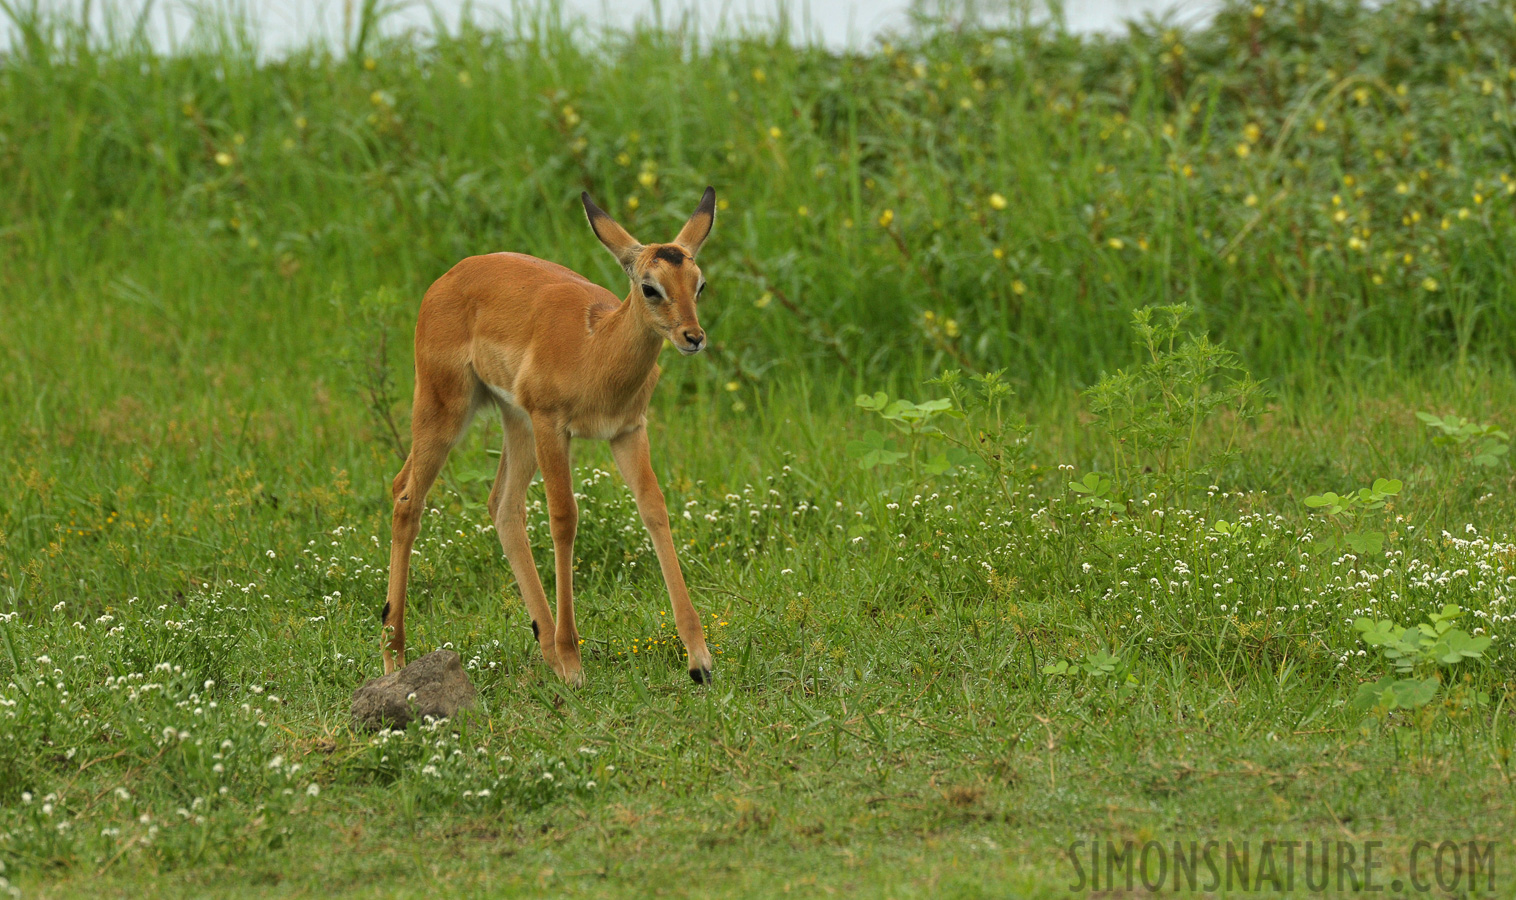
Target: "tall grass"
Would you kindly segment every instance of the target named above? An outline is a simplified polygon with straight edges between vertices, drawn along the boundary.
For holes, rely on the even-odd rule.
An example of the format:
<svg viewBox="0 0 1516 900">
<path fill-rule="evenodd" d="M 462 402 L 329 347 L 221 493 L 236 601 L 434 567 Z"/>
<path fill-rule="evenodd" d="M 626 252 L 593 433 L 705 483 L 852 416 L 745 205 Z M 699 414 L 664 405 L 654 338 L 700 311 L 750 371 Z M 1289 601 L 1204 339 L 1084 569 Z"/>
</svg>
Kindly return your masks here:
<svg viewBox="0 0 1516 900">
<path fill-rule="evenodd" d="M 645 239 L 667 238 L 707 181 L 722 197 L 720 239 L 710 246 L 717 377 L 759 379 L 784 370 L 845 371 L 864 380 L 949 363 L 1082 381 L 1130 356 L 1122 327 L 1136 305 L 1189 300 L 1258 373 L 1292 382 L 1323 372 L 1503 360 L 1516 337 L 1511 270 L 1516 22 L 1502 4 L 1394 2 L 1372 10 L 1335 2 L 1226 5 L 1199 31 L 1136 23 L 1120 38 L 1074 36 L 1043 26 L 982 30 L 916 29 L 864 53 L 840 54 L 761 36 L 702 37 L 681 31 L 592 32 L 541 6 L 489 31 L 470 23 L 422 42 L 365 34 L 362 54 L 347 60 L 318 45 L 262 62 L 244 24 L 205 21 L 176 56 L 159 54 L 125 18 L 113 34 L 12 3 L 13 50 L 0 67 L 0 256 L 13 325 L 2 338 L 10 355 L 71 372 L 126 362 L 111 334 L 152 319 L 157 343 L 203 316 L 265 331 L 287 360 L 309 356 L 339 332 L 343 305 L 383 285 L 411 299 L 461 255 L 511 248 L 559 259 L 619 288 L 619 276 L 585 229 L 574 197 L 587 188 Z M 212 348 L 250 363 L 265 352 L 264 336 Z"/>
<path fill-rule="evenodd" d="M 131 14 L 104 31 L 30 3 L 0 0 L 15 35 L 0 69 L 0 886 L 88 896 L 356 890 L 434 896 L 438 879 L 490 895 L 761 896 L 816 886 L 852 896 L 1065 896 L 1068 842 L 1088 837 L 1383 836 L 1402 863 L 1414 842 L 1512 834 L 1511 469 L 1435 443 L 1415 412 L 1453 413 L 1508 430 L 1515 414 L 1511 285 L 1513 25 L 1507 4 L 1232 4 L 1198 32 L 1148 21 L 1119 38 L 1075 37 L 1049 27 L 922 27 L 845 56 L 767 33 L 708 38 L 673 29 L 593 33 L 548 7 L 422 39 L 384 37 L 383 2 L 364 2 L 346 55 L 320 45 L 269 58 L 245 23 L 207 17 L 172 56 L 153 48 Z M 465 254 L 512 248 L 564 262 L 619 290 L 624 279 L 587 229 L 576 196 L 585 187 L 645 240 L 670 238 L 708 182 L 725 204 L 703 258 L 713 353 L 669 361 L 650 430 L 682 560 L 720 662 L 712 690 L 689 686 L 651 546 L 601 444 L 580 447 L 577 581 L 590 685 L 570 693 L 544 670 L 485 508 L 499 425 L 475 427 L 435 487 L 413 567 L 412 648 L 456 648 L 479 687 L 484 720 L 370 739 L 347 727 L 348 693 L 376 668 L 392 477 L 404 444 L 410 332 L 424 287 Z M 1243 429 L 1212 404 L 1205 375 L 1134 386 L 1114 412 L 1071 391 L 1132 360 L 1130 311 L 1155 302 L 1195 304 L 1200 324 L 1274 388 L 1279 405 Z M 855 387 L 922 401 L 950 390 L 918 379 L 947 368 L 996 369 L 1034 389 L 950 426 L 984 466 L 946 472 L 926 457 L 866 471 L 844 449 L 880 419 L 851 405 Z M 1450 603 L 1486 649 L 1481 661 L 1418 663 L 1436 702 L 1391 710 L 1381 692 L 1405 687 L 1352 619 L 1415 626 Z M 1404 489 L 1337 519 L 1302 500 L 1394 477 Z M 1185 409 L 1184 444 L 1223 464 L 1155 473 Z M 551 554 L 546 512 L 534 487 L 528 518 L 539 563 Z M 1085 411 L 1118 414 L 1110 442 Z"/>
</svg>

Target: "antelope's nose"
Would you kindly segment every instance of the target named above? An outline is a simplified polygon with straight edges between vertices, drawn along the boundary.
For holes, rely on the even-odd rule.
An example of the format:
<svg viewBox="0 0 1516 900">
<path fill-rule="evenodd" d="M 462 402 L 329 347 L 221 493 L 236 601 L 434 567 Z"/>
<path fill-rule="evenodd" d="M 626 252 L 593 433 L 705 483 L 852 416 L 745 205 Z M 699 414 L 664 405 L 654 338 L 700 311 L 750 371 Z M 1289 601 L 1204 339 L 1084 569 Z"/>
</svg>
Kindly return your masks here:
<svg viewBox="0 0 1516 900">
<path fill-rule="evenodd" d="M 691 350 L 698 350 L 702 348 L 705 342 L 706 336 L 702 329 L 686 329 L 682 331 L 682 335 Z"/>
</svg>

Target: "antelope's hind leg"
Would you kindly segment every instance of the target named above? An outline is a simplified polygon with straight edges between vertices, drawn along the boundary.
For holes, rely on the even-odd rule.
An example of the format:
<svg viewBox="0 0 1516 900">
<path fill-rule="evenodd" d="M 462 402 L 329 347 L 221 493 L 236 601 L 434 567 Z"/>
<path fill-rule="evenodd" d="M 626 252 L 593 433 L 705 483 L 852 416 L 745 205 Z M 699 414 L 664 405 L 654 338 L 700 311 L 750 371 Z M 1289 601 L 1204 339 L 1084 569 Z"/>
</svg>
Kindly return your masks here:
<svg viewBox="0 0 1516 900">
<path fill-rule="evenodd" d="M 556 625 L 535 564 L 526 530 L 526 493 L 537 468 L 534 437 L 529 416 L 511 404 L 498 401 L 504 428 L 504 438 L 499 468 L 489 499 L 489 510 L 519 591 L 531 617 L 533 631 L 547 665 L 557 674 L 562 675 L 556 645 Z"/>
<path fill-rule="evenodd" d="M 573 592 L 573 556 L 578 518 L 577 504 L 573 491 L 569 435 L 548 417 L 533 417 L 532 428 L 538 466 L 542 472 L 549 513 L 549 522 L 554 548 L 555 582 L 557 606 L 555 637 L 559 675 L 569 684 L 577 687 L 583 684 L 579 638 L 575 622 Z"/>
<path fill-rule="evenodd" d="M 475 403 L 475 380 L 469 371 L 437 372 L 420 364 L 418 359 L 416 392 L 413 408 L 411 450 L 402 469 L 393 482 L 392 541 L 387 599 L 381 612 L 384 668 L 387 674 L 405 665 L 405 614 L 408 573 L 412 549 L 418 533 L 427 495 L 450 452 L 469 422 Z"/>
</svg>

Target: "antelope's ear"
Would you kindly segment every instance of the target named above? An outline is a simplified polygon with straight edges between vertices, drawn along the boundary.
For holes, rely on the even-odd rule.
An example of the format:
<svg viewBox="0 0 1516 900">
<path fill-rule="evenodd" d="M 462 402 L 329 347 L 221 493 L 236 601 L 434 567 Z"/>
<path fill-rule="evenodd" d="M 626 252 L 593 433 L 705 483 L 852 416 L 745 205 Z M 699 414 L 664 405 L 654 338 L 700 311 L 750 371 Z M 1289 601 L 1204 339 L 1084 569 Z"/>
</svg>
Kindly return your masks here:
<svg viewBox="0 0 1516 900">
<path fill-rule="evenodd" d="M 697 209 L 679 233 L 674 242 L 684 248 L 692 258 L 696 256 L 701 246 L 713 228 L 716 205 L 714 188 L 708 185 Z"/>
<path fill-rule="evenodd" d="M 590 226 L 600 241 L 611 253 L 629 276 L 635 277 L 634 264 L 644 247 L 604 211 L 596 205 L 587 192 L 582 192 L 581 197 Z"/>
</svg>

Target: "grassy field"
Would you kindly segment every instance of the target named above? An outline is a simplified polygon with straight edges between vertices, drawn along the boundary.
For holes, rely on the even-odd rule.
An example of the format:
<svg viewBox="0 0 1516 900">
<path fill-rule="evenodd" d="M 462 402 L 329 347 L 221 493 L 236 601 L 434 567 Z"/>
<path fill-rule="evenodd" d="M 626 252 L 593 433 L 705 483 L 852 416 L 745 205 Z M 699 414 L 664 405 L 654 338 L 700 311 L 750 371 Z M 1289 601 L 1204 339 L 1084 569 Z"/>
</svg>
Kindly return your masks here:
<svg viewBox="0 0 1516 900">
<path fill-rule="evenodd" d="M 1153 868 L 1109 880 L 1107 847 L 1248 842 L 1247 870 L 1182 883 L 1172 853 L 1161 882 L 1208 894 L 1310 892 L 1299 846 L 1286 885 L 1282 842 L 1328 842 L 1332 891 L 1513 897 L 1513 544 L 1516 289 L 1516 20 L 1509 3 L 1312 3 L 1230 4 L 1198 32 L 1147 22 L 1119 38 L 1074 37 L 1047 27 L 923 27 L 856 55 L 796 46 L 780 31 L 707 40 L 671 29 L 595 34 L 541 9 L 507 26 L 262 57 L 234 23 L 210 17 L 176 55 L 161 55 L 123 26 L 106 34 L 24 3 L 1 2 L 15 47 L 0 72 L 0 890 L 24 896 L 732 896 L 993 897 L 1153 891 Z M 690 684 L 652 551 L 604 445 L 579 444 L 578 606 L 587 686 L 568 690 L 544 667 L 485 508 L 501 427 L 481 417 L 434 489 L 412 572 L 410 653 L 456 649 L 480 692 L 482 716 L 375 737 L 350 730 L 349 693 L 377 673 L 392 478 L 408 441 L 411 326 L 425 286 L 463 255 L 511 248 L 558 260 L 623 293 L 625 279 L 585 225 L 576 195 L 586 188 L 643 240 L 669 240 L 709 182 L 723 204 L 703 258 L 710 353 L 668 357 L 649 427 L 687 578 L 717 655 L 713 687 Z M 539 566 L 552 575 L 540 485 L 529 513 Z M 1421 842 L 1462 855 L 1435 874 Z"/>
</svg>

